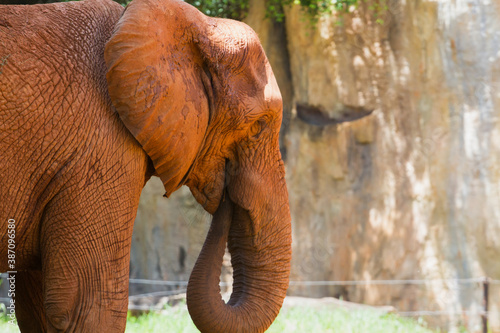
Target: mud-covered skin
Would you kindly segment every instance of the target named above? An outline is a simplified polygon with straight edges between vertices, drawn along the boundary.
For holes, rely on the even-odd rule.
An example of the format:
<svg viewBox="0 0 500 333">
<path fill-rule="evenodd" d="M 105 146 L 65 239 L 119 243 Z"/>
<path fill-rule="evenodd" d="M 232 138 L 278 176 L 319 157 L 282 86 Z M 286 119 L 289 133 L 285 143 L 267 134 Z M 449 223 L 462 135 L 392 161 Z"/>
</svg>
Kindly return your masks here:
<svg viewBox="0 0 500 333">
<path fill-rule="evenodd" d="M 104 46 L 124 8 L 109 1 L 99 0 L 32 6 L 0 6 L 0 237 L 0 271 L 12 270 L 7 266 L 7 219 L 14 219 L 16 226 L 16 312 L 21 329 L 27 332 L 50 331 L 99 331 L 105 326 L 110 331 L 124 331 L 127 305 L 129 257 L 132 229 L 141 190 L 149 177 L 147 156 L 111 108 L 105 77 Z"/>
<path fill-rule="evenodd" d="M 291 225 L 284 169 L 278 146 L 282 111 L 281 96 L 275 78 L 256 34 L 241 22 L 206 17 L 193 7 L 178 0 L 135 0 L 125 9 L 109 0 L 88 1 L 32 6 L 0 6 L 0 164 L 0 271 L 7 271 L 7 219 L 16 220 L 16 288 L 17 316 L 22 331 L 109 332 L 124 330 L 127 306 L 130 245 L 134 219 L 141 190 L 153 172 L 162 179 L 167 196 L 183 185 L 188 185 L 196 199 L 214 218 L 205 244 L 191 276 L 188 288 L 188 307 L 194 322 L 202 332 L 264 332 L 277 315 L 288 288 L 291 253 Z M 218 292 L 218 279 L 226 242 L 231 253 L 234 270 L 234 292 L 228 304 L 223 303 Z"/>
</svg>

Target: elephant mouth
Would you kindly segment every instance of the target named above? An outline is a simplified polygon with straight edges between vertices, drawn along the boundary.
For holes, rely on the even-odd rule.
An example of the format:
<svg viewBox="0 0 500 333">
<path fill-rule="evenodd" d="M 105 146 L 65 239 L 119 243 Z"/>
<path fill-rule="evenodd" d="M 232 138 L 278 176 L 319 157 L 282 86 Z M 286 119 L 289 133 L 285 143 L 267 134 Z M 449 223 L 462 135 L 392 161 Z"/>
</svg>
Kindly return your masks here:
<svg viewBox="0 0 500 333">
<path fill-rule="evenodd" d="M 188 186 L 190 189 L 192 194 L 198 203 L 210 214 L 214 215 L 218 208 L 222 197 L 223 191 L 227 184 L 229 177 L 227 173 L 228 167 L 228 159 L 226 159 L 222 165 L 219 165 L 216 170 L 212 170 L 208 173 L 214 176 L 201 182 L 198 180 L 197 173 L 193 176 L 195 177 L 187 178 L 184 185 Z"/>
<path fill-rule="evenodd" d="M 197 186 L 189 186 L 188 184 L 193 195 L 199 204 L 202 205 L 202 206 L 205 210 L 208 202 L 208 198 L 206 194 L 199 190 Z"/>
<path fill-rule="evenodd" d="M 198 186 L 193 186 L 188 183 L 187 185 L 190 189 L 197 202 L 208 212 L 213 215 L 216 211 L 220 203 L 221 195 L 218 193 L 222 193 L 223 186 L 217 186 L 213 187 L 205 186 L 201 191 Z"/>
</svg>

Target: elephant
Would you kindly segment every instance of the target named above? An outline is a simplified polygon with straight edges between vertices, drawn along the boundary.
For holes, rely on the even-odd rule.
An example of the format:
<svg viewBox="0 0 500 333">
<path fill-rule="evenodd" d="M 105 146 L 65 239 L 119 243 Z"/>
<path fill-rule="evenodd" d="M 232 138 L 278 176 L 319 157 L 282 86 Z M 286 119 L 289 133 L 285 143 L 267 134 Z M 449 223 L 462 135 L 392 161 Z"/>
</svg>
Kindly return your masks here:
<svg viewBox="0 0 500 333">
<path fill-rule="evenodd" d="M 291 255 L 291 221 L 284 167 L 279 148 L 279 133 L 282 117 L 282 99 L 275 77 L 257 36 L 251 28 L 240 22 L 206 16 L 190 5 L 178 0 L 134 0 L 125 8 L 109 0 L 85 0 L 76 2 L 25 6 L 0 6 L 0 258 L 0 272 L 11 271 L 10 281 L 19 328 L 24 332 L 123 332 L 126 324 L 130 251 L 133 226 L 142 188 L 151 177 L 160 177 L 167 197 L 185 184 L 196 200 L 213 218 L 205 242 L 190 276 L 187 291 L 187 306 L 194 323 L 201 332 L 264 332 L 278 315 L 288 287 Z M 219 281 L 223 255 L 226 246 L 231 254 L 234 273 L 233 293 L 226 304 L 220 296 Z"/>
</svg>

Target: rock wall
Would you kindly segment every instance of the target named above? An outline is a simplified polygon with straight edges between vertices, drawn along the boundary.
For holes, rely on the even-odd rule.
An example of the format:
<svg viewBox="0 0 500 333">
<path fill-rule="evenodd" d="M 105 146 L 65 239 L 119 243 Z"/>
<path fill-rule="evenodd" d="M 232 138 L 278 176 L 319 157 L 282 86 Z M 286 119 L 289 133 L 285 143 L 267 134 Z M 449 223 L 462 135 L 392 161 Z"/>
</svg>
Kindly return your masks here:
<svg viewBox="0 0 500 333">
<path fill-rule="evenodd" d="M 500 125 L 498 121 L 500 114 L 500 3 L 492 1 L 452 0 L 439 1 L 378 1 L 379 9 L 374 11 L 374 1 L 361 2 L 347 14 L 324 16 L 313 26 L 297 5 L 286 9 L 285 22 L 281 24 L 264 19 L 264 0 L 252 0 L 247 21 L 259 34 L 278 79 L 284 99 L 285 113 L 282 136 L 293 223 L 293 281 L 328 280 L 435 279 L 423 285 L 359 286 L 291 286 L 289 294 L 308 296 L 334 296 L 374 305 L 390 304 L 402 311 L 428 310 L 451 311 L 450 315 L 426 318 L 431 322 L 452 328 L 464 324 L 474 331 L 479 327 L 479 316 L 467 315 L 463 311 L 478 312 L 483 305 L 479 285 L 460 285 L 437 280 L 486 276 L 500 280 Z M 131 271 L 133 277 L 174 280 L 187 278 L 204 239 L 209 219 L 184 188 L 168 200 L 164 200 L 160 182 L 150 181 L 144 191 L 134 231 Z M 491 287 L 490 311 L 500 313 L 500 285 Z M 492 328 L 500 330 L 498 315 L 491 314 Z"/>
</svg>

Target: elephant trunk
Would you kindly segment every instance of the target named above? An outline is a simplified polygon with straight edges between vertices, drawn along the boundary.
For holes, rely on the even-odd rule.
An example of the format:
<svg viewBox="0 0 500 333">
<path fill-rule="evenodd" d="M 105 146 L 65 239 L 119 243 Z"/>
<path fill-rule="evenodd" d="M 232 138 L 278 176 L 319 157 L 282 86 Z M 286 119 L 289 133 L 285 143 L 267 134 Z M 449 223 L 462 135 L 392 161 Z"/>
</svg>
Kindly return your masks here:
<svg viewBox="0 0 500 333">
<path fill-rule="evenodd" d="M 287 290 L 290 270 L 291 250 L 291 231 L 290 216 L 287 196 L 283 196 L 283 202 L 273 203 L 273 207 L 263 221 L 257 221 L 255 215 L 232 202 L 226 192 L 215 214 L 205 242 L 190 278 L 187 291 L 187 303 L 190 314 L 195 324 L 201 332 L 264 332 L 271 324 L 279 312 Z M 233 274 L 233 292 L 227 304 L 221 299 L 219 282 L 223 257 L 227 241 L 232 258 Z"/>
</svg>

